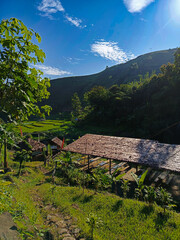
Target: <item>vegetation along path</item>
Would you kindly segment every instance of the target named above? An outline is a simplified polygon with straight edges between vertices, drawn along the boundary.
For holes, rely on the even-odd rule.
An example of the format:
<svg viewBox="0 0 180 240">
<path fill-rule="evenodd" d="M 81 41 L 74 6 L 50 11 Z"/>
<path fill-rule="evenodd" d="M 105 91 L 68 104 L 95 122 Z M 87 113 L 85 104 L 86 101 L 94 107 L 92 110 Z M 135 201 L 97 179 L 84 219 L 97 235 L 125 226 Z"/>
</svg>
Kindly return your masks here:
<svg viewBox="0 0 180 240">
<path fill-rule="evenodd" d="M 45 203 L 39 193 L 38 188 L 39 187 L 34 187 L 36 188 L 31 189 L 31 195 L 33 199 L 36 206 L 39 210 L 45 217 L 45 221 L 44 222 L 46 226 L 50 229 L 46 234 L 46 239 L 55 239 L 70 240 L 74 240 L 79 239 L 83 240 L 84 239 L 80 237 L 80 228 L 75 224 L 76 220 L 71 217 L 67 215 L 64 215 L 55 205 L 51 204 L 45 204 Z M 42 182 L 37 184 L 37 186 L 38 186 L 44 183 Z M 53 193 L 53 187 L 52 189 L 52 195 Z"/>
<path fill-rule="evenodd" d="M 92 239 L 92 229 L 88 221 L 94 219 L 96 223 L 93 229 L 93 240 L 117 240 L 122 239 L 126 240 L 135 239 L 150 239 L 154 240 L 159 239 L 163 239 L 180 240 L 180 214 L 168 210 L 164 213 L 162 208 L 155 205 L 150 205 L 144 202 L 125 198 L 121 198 L 105 191 L 96 191 L 92 189 L 84 189 L 80 187 L 66 185 L 62 176 L 55 175 L 55 185 L 52 181 L 51 172 L 51 167 L 44 168 L 41 162 L 31 162 L 26 164 L 22 171 L 22 175 L 17 177 L 16 173 L 18 164 L 12 161 L 14 172 L 5 174 L 0 176 L 1 183 L 12 183 L 1 188 L 1 192 L 4 192 L 0 196 L 1 203 L 0 206 L 0 213 L 9 212 L 12 216 L 22 239 L 32 240 L 33 239 L 46 240 L 50 239 L 59 240 L 80 240 L 84 239 L 88 240 Z M 6 179 L 6 182 L 1 180 Z"/>
</svg>

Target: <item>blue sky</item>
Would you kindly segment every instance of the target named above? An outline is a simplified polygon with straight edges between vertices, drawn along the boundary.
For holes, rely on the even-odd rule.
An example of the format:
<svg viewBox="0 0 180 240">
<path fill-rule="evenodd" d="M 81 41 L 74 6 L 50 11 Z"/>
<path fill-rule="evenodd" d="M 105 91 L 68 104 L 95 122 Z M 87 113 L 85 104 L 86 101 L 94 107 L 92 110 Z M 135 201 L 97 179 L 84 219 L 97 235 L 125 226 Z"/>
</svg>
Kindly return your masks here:
<svg viewBox="0 0 180 240">
<path fill-rule="evenodd" d="M 33 29 L 41 35 L 42 41 L 40 46 L 46 54 L 46 59 L 43 65 L 37 65 L 36 67 L 42 70 L 44 74 L 52 79 L 62 77 L 92 74 L 104 70 L 106 66 L 111 66 L 116 64 L 125 62 L 130 59 L 148 52 L 178 47 L 180 46 L 180 0 L 86 0 L 0 0 L 0 18 L 5 19 L 15 17 L 23 21 L 25 25 Z"/>
</svg>

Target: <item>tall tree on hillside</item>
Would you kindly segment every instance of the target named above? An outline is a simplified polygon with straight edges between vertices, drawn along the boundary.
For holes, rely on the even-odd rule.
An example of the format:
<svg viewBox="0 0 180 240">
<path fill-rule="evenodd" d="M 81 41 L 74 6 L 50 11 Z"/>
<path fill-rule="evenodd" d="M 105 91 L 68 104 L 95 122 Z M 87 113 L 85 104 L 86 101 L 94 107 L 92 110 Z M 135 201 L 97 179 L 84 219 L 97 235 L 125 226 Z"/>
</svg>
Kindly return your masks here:
<svg viewBox="0 0 180 240">
<path fill-rule="evenodd" d="M 72 116 L 72 119 L 76 119 L 81 115 L 82 111 L 82 107 L 81 102 L 77 93 L 74 93 L 73 97 L 72 98 L 72 105 L 73 111 L 71 112 Z"/>
<path fill-rule="evenodd" d="M 17 123 L 27 119 L 31 114 L 43 116 L 45 112 L 49 112 L 51 107 L 47 106 L 39 107 L 37 103 L 43 99 L 47 99 L 49 95 L 47 88 L 50 87 L 50 80 L 47 78 L 42 78 L 42 72 L 33 66 L 38 62 L 44 63 L 45 54 L 38 46 L 33 43 L 35 37 L 40 44 L 41 40 L 39 34 L 28 28 L 23 24 L 23 22 L 15 18 L 11 18 L 10 20 L 3 20 L 0 24 L 0 114 L 5 123 L 2 129 L 5 129 L 6 124 L 9 122 Z M 7 139 L 1 139 L 7 146 Z M 4 138 L 5 134 L 1 134 L 0 138 Z M 5 162 L 4 166 L 7 167 L 6 158 L 5 156 Z"/>
</svg>

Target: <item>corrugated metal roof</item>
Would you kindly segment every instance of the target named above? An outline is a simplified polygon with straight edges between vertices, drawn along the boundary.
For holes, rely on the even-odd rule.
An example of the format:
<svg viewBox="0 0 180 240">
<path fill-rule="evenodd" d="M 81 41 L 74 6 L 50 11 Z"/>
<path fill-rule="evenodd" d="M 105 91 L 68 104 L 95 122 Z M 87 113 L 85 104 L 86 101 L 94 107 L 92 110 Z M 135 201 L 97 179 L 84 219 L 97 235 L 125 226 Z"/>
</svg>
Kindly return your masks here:
<svg viewBox="0 0 180 240">
<path fill-rule="evenodd" d="M 106 158 L 133 163 L 149 166 L 155 168 L 169 170 L 173 171 L 180 172 L 180 145 L 164 144 L 152 140 L 129 138 L 98 135 L 91 134 L 87 134 L 82 137 L 74 142 L 65 147 L 63 150 L 78 153 L 90 155 L 94 156 L 98 156 Z"/>
</svg>

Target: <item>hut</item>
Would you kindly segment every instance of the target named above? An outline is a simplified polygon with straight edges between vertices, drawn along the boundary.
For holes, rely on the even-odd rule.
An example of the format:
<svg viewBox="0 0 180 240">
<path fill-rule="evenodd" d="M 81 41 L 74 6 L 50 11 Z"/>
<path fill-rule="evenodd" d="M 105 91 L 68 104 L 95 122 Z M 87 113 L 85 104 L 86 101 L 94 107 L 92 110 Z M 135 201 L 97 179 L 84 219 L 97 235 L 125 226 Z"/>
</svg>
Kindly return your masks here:
<svg viewBox="0 0 180 240">
<path fill-rule="evenodd" d="M 152 140 L 121 137 L 106 136 L 100 135 L 91 134 L 87 134 L 82 137 L 74 142 L 66 146 L 63 150 L 90 156 L 94 156 L 109 159 L 111 169 L 111 160 L 122 161 L 120 162 L 125 162 L 137 165 L 142 165 L 156 169 L 173 171 L 176 172 L 180 172 L 180 145 L 170 144 L 165 144 Z"/>
<path fill-rule="evenodd" d="M 29 138 L 28 137 L 27 142 L 23 142 L 19 143 L 19 147 L 22 149 L 31 150 L 32 152 L 32 160 L 42 160 L 44 159 L 43 150 L 46 149 L 46 145 L 42 143 L 31 138 Z"/>
<path fill-rule="evenodd" d="M 53 137 L 55 138 L 51 139 L 50 143 L 52 151 L 53 150 L 55 150 L 60 151 L 62 146 L 62 140 L 57 137 Z"/>
</svg>

